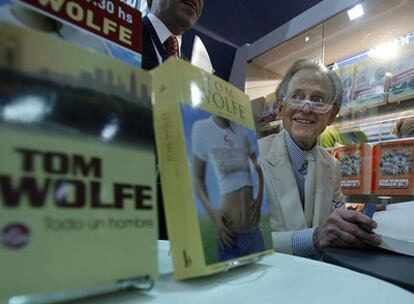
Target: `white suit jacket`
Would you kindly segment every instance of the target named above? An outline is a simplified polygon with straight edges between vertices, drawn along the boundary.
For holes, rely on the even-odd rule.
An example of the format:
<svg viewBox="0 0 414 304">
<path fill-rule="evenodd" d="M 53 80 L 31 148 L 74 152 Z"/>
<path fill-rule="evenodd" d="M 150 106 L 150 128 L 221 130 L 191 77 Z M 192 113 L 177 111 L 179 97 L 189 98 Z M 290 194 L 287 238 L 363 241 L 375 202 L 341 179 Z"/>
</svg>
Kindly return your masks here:
<svg viewBox="0 0 414 304">
<path fill-rule="evenodd" d="M 300 199 L 299 192 L 291 163 L 288 154 L 287 147 L 284 140 L 283 131 L 274 138 L 269 151 L 262 151 L 262 157 L 261 162 L 264 175 L 265 187 L 271 220 L 272 236 L 275 250 L 281 252 L 292 254 L 292 238 L 294 231 L 321 225 L 332 211 L 333 202 L 343 202 L 343 197 L 340 186 L 340 169 L 338 161 L 321 148 L 317 146 L 317 151 L 313 163 L 309 161 L 308 170 L 305 182 L 305 207 L 303 211 Z"/>
</svg>

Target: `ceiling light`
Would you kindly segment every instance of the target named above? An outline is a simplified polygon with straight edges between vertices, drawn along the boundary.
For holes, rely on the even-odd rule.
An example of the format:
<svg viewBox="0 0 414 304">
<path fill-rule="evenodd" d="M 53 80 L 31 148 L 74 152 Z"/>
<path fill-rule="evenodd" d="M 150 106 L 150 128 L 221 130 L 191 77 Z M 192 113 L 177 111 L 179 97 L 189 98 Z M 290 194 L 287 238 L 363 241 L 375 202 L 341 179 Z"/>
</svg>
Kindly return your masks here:
<svg viewBox="0 0 414 304">
<path fill-rule="evenodd" d="M 305 42 L 308 42 L 310 40 L 309 36 L 306 36 L 305 38 Z"/>
<path fill-rule="evenodd" d="M 363 5 L 359 4 L 355 6 L 354 7 L 347 11 L 350 21 L 352 21 L 364 15 L 364 11 L 362 6 Z"/>
<path fill-rule="evenodd" d="M 388 59 L 394 57 L 396 57 L 398 53 L 400 48 L 397 41 L 396 40 L 378 45 L 368 51 L 368 56 L 371 57 L 375 57 L 383 59 Z"/>
</svg>

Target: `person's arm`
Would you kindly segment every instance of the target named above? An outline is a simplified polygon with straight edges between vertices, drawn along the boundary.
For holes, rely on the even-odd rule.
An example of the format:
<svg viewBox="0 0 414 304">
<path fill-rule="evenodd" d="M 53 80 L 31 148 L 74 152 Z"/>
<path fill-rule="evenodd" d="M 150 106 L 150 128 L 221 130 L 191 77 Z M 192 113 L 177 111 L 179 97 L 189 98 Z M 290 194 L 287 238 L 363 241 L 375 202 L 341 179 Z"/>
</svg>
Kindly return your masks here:
<svg viewBox="0 0 414 304">
<path fill-rule="evenodd" d="M 332 201 L 333 210 L 324 223 L 314 231 L 313 239 L 315 248 L 320 252 L 322 252 L 324 248 L 329 246 L 338 247 L 352 247 L 363 248 L 367 246 L 366 242 L 375 244 L 379 244 L 381 241 L 380 237 L 367 231 L 376 227 L 377 223 L 369 217 L 359 212 L 351 210 L 344 210 L 344 200 L 340 185 L 340 175 L 339 164 L 336 171 L 336 180 L 334 197 Z"/>
<path fill-rule="evenodd" d="M 226 219 L 224 215 L 214 209 L 212 204 L 209 199 L 206 186 L 205 179 L 207 163 L 199 158 L 195 155 L 193 155 L 193 180 L 195 189 L 198 196 L 200 200 L 208 215 L 213 222 L 219 236 L 220 244 L 231 248 L 234 244 L 233 238 L 234 236 L 231 230 L 227 227 L 226 222 L 230 219 Z"/>
<path fill-rule="evenodd" d="M 319 227 L 315 230 L 314 243 L 318 251 L 322 251 L 326 247 L 330 246 L 337 247 L 349 247 L 366 248 L 366 242 L 376 244 L 380 244 L 381 240 L 380 237 L 374 234 L 361 227 L 366 227 L 370 229 L 374 228 L 378 225 L 371 218 L 357 211 L 349 210 L 339 208 L 334 210 L 321 227 Z"/>
</svg>

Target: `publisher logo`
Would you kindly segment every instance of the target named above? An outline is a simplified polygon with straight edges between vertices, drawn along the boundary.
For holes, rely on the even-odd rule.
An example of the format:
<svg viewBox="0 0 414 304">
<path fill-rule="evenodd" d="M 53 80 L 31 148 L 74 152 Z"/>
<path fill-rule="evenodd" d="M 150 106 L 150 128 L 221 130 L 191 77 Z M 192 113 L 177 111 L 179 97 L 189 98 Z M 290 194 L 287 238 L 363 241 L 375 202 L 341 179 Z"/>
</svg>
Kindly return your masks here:
<svg viewBox="0 0 414 304">
<path fill-rule="evenodd" d="M 5 226 L 2 230 L 0 236 L 0 240 L 1 244 L 7 248 L 17 250 L 22 248 L 26 246 L 29 242 L 31 237 L 29 228 L 25 225 L 20 223 L 12 223 Z"/>
</svg>

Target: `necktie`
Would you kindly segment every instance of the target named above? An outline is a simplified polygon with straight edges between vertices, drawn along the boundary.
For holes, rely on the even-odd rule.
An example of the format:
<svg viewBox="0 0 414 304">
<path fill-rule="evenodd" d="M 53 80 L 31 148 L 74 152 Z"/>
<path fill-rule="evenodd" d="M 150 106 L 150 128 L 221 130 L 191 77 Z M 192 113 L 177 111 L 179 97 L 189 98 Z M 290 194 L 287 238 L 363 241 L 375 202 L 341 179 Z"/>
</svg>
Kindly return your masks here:
<svg viewBox="0 0 414 304">
<path fill-rule="evenodd" d="M 299 193 L 301 201 L 302 207 L 304 207 L 305 199 L 305 182 L 307 173 L 308 161 L 309 160 L 305 160 L 303 164 L 299 170 L 298 171 L 299 175 L 298 179 L 299 178 L 298 182 L 299 184 Z"/>
<path fill-rule="evenodd" d="M 179 47 L 177 38 L 174 36 L 170 36 L 163 44 L 168 55 L 171 56 L 178 57 L 179 53 Z"/>
<path fill-rule="evenodd" d="M 315 202 L 314 202 L 316 181 L 315 178 L 315 160 L 313 156 L 309 154 L 307 158 L 307 170 L 305 182 L 304 186 L 306 195 L 305 196 L 305 202 L 304 209 L 305 217 L 308 227 L 311 227 L 313 215 L 314 213 L 314 206 Z"/>
</svg>

